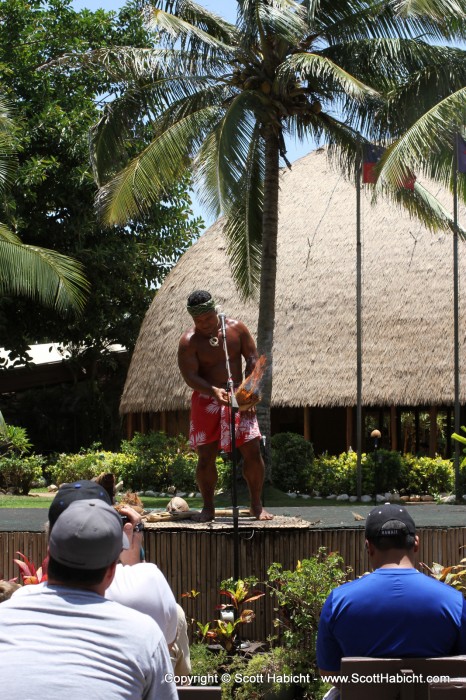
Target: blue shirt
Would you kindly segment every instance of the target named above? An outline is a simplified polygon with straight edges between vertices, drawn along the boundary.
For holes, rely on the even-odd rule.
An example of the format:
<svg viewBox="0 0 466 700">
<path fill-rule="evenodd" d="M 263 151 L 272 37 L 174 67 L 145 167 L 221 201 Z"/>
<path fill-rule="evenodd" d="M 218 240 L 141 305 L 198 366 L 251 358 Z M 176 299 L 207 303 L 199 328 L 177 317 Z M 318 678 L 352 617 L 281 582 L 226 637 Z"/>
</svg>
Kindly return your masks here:
<svg viewBox="0 0 466 700">
<path fill-rule="evenodd" d="M 341 658 L 348 656 L 360 656 L 381 658 L 414 657 L 439 657 L 466 653 L 466 602 L 461 593 L 451 587 L 412 568 L 381 568 L 361 578 L 334 589 L 324 604 L 320 618 L 317 641 L 317 664 L 320 669 L 328 671 L 339 671 Z"/>
</svg>

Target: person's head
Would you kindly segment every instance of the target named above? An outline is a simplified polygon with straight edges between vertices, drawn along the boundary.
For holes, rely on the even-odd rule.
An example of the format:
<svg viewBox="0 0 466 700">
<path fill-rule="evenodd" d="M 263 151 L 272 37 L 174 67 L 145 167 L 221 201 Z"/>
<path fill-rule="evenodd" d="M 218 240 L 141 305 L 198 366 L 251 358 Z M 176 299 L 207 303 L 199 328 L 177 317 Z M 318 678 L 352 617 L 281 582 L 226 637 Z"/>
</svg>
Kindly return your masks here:
<svg viewBox="0 0 466 700">
<path fill-rule="evenodd" d="M 405 508 L 400 505 L 396 504 L 385 503 L 385 504 L 377 506 L 371 510 L 366 519 L 365 534 L 366 541 L 379 552 L 386 552 L 390 550 L 402 550 L 408 552 L 412 552 L 417 542 L 415 524 L 411 516 Z"/>
<path fill-rule="evenodd" d="M 128 539 L 124 533 L 121 517 L 112 506 L 99 499 L 87 500 L 80 499 L 73 502 L 59 515 L 52 528 L 49 540 L 49 553 L 48 576 L 50 581 L 81 586 L 92 586 L 100 584 L 107 578 L 111 581 L 116 563 L 122 550 L 129 547 Z"/>
<path fill-rule="evenodd" d="M 189 295 L 187 302 L 187 311 L 192 316 L 196 330 L 205 336 L 209 336 L 217 332 L 218 326 L 218 316 L 216 310 L 216 304 L 210 293 L 205 290 L 196 290 Z"/>
<path fill-rule="evenodd" d="M 18 582 L 10 581 L 0 580 L 0 603 L 8 600 L 17 589 L 21 588 L 21 586 Z"/>
<path fill-rule="evenodd" d="M 112 504 L 109 494 L 103 486 L 95 481 L 84 480 L 80 480 L 75 482 L 63 484 L 59 489 L 49 508 L 48 514 L 49 528 L 50 532 L 58 518 L 68 507 L 72 503 L 79 500 L 86 500 L 97 499 L 109 505 Z"/>
</svg>

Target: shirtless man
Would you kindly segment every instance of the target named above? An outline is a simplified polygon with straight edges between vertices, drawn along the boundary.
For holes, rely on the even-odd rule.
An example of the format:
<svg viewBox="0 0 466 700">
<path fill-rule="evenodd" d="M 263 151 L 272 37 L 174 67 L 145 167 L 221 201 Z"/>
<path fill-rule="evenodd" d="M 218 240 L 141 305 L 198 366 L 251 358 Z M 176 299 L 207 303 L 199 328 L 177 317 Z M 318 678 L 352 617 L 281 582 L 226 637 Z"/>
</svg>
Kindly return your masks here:
<svg viewBox="0 0 466 700">
<path fill-rule="evenodd" d="M 215 518 L 214 492 L 217 481 L 216 458 L 219 451 L 231 452 L 229 400 L 226 388 L 228 380 L 220 321 L 211 295 L 208 291 L 197 290 L 188 297 L 187 308 L 195 324 L 181 336 L 178 351 L 178 364 L 184 380 L 193 390 L 191 409 L 190 444 L 198 453 L 197 480 L 204 502 L 200 517 L 204 523 Z M 260 433 L 255 412 L 251 410 L 236 414 L 236 444 L 243 458 L 243 473 L 249 488 L 251 502 L 250 513 L 261 521 L 274 518 L 262 507 L 261 494 L 264 478 L 264 465 L 260 450 Z M 258 358 L 256 347 L 249 331 L 242 322 L 232 319 L 225 320 L 230 369 L 235 387 L 242 382 L 242 356 L 246 363 L 246 377 L 251 373 Z"/>
</svg>

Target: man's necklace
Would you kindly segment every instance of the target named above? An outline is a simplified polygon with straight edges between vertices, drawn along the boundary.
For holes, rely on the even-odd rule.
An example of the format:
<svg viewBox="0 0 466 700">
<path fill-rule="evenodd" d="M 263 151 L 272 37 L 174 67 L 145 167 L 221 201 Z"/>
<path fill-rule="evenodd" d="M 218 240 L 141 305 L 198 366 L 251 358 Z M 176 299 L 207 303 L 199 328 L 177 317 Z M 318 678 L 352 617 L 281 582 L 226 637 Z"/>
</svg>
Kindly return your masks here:
<svg viewBox="0 0 466 700">
<path fill-rule="evenodd" d="M 218 335 L 212 335 L 209 340 L 209 344 L 213 347 L 218 347 L 219 343 Z"/>
</svg>

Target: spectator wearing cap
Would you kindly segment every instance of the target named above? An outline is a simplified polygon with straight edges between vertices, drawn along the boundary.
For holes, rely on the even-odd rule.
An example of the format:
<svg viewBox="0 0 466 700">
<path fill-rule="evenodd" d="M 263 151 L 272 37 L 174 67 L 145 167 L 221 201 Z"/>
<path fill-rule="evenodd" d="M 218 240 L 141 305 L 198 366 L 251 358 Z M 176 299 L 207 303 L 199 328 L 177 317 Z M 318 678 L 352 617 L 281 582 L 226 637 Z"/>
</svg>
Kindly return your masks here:
<svg viewBox="0 0 466 700">
<path fill-rule="evenodd" d="M 164 575 L 155 564 L 140 561 L 143 538 L 143 525 L 140 514 L 131 508 L 121 508 L 121 514 L 127 516 L 128 521 L 123 527 L 129 541 L 129 549 L 121 552 L 114 578 L 105 592 L 105 597 L 149 615 L 155 620 L 160 627 L 168 645 L 173 645 L 177 636 L 178 624 L 178 608 L 172 591 Z M 48 515 L 49 521 L 49 533 L 53 532 L 54 525 L 61 513 L 65 512 L 70 504 L 80 500 L 98 499 L 111 506 L 111 500 L 107 491 L 94 481 L 82 480 L 62 485 L 50 506 Z"/>
<path fill-rule="evenodd" d="M 176 700 L 176 688 L 169 680 L 171 666 L 165 641 L 157 624 L 147 616 L 105 598 L 104 593 L 112 581 L 122 549 L 130 546 L 123 528 L 121 518 L 112 506 L 98 499 L 73 501 L 58 517 L 49 538 L 48 582 L 26 587 L 27 595 L 21 595 L 19 591 L 0 606 L 0 655 L 2 659 L 2 696 L 9 698 L 26 698 L 34 696 L 55 700 L 75 700 L 104 698 L 108 700 Z"/>
<path fill-rule="evenodd" d="M 459 591 L 420 572 L 414 566 L 414 559 L 420 545 L 413 519 L 403 506 L 389 503 L 372 508 L 366 520 L 365 544 L 373 572 L 334 589 L 326 600 L 321 613 L 317 639 L 317 663 L 322 676 L 340 671 L 340 662 L 343 657 L 355 656 L 383 658 L 414 657 L 435 657 L 466 654 L 466 601 Z"/>
</svg>

